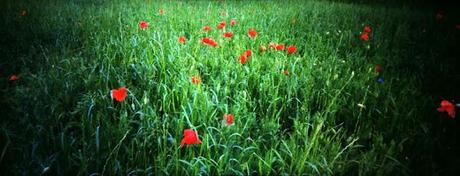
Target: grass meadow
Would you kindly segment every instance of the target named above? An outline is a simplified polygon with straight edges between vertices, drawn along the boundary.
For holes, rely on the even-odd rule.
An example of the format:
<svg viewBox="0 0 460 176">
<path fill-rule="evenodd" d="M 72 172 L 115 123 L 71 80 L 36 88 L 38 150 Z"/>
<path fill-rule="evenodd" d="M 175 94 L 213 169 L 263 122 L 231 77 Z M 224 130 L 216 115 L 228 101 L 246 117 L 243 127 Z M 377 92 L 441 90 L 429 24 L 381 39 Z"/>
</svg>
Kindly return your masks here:
<svg viewBox="0 0 460 176">
<path fill-rule="evenodd" d="M 460 15 L 453 6 L 400 3 L 361 3 L 350 1 L 295 0 L 287 1 L 231 1 L 81 0 L 67 1 L 51 0 L 23 1 L 7 0 L 1 2 L 0 36 L 0 120 L 0 175 L 454 175 L 459 173 L 460 155 L 460 121 L 438 110 L 442 100 L 460 101 L 458 90 L 460 81 L 459 65 L 455 61 L 459 59 Z"/>
</svg>

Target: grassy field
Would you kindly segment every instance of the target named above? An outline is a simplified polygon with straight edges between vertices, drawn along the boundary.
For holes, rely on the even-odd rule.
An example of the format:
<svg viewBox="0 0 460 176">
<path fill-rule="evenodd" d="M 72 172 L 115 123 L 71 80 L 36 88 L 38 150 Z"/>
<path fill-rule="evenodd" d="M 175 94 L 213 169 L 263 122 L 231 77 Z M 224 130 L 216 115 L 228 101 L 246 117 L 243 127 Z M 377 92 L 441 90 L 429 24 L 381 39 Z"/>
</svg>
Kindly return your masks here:
<svg viewBox="0 0 460 176">
<path fill-rule="evenodd" d="M 274 175 L 453 175 L 459 172 L 460 157 L 460 121 L 436 110 L 442 100 L 460 101 L 458 86 L 460 82 L 459 66 L 455 61 L 459 59 L 460 17 L 458 12 L 432 6 L 421 6 L 323 1 L 192 1 L 188 2 L 143 0 L 122 1 L 118 0 L 76 1 L 68 2 L 55 0 L 27 1 L 1 1 L 0 37 L 0 88 L 2 96 L 0 100 L 0 171 L 3 175 Z M 115 100 L 118 94 L 111 91 L 126 86 L 128 96 L 120 101 Z M 183 135 L 188 128 L 196 132 L 200 141 Z M 205 37 L 213 39 L 217 46 L 202 43 Z M 258 33 L 254 38 L 247 33 L 252 28 Z M 297 47 L 293 54 L 286 51 L 289 46 Z M 224 38 L 224 32 L 233 32 L 232 38 Z M 223 29 L 216 28 L 222 21 L 226 21 Z M 275 49 L 282 44 L 286 45 L 284 50 Z M 369 33 L 367 42 L 363 37 L 364 32 Z M 202 29 L 207 25 L 212 28 L 208 32 Z M 140 22 L 147 22 L 148 26 L 140 26 Z M 185 42 L 178 42 L 181 36 L 185 38 Z M 250 49 L 252 54 L 243 54 Z"/>
</svg>

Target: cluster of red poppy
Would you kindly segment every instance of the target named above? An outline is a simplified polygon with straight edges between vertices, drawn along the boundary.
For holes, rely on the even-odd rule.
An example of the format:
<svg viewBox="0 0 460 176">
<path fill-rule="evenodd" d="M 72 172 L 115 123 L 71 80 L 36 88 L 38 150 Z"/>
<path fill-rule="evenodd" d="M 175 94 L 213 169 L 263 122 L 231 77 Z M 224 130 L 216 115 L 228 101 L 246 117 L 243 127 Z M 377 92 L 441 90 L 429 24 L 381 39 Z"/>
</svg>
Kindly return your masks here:
<svg viewBox="0 0 460 176">
<path fill-rule="evenodd" d="M 205 37 L 202 39 L 202 43 L 205 44 L 209 45 L 213 47 L 217 47 L 218 45 L 218 43 L 212 39 L 207 37 Z"/>
<path fill-rule="evenodd" d="M 239 60 L 241 64 L 245 64 L 247 61 L 248 57 L 252 56 L 252 51 L 249 49 L 247 50 L 240 55 Z"/>
<path fill-rule="evenodd" d="M 181 148 L 185 145 L 199 144 L 202 142 L 198 137 L 198 133 L 191 129 L 184 129 L 184 136 L 181 142 Z M 285 50 L 285 44 L 277 44 L 272 41 L 269 45 L 269 49 L 275 49 L 279 51 L 285 51 L 286 49 L 287 54 L 292 54 L 297 51 L 297 47 L 294 45 L 289 45 Z M 112 98 L 119 102 L 123 101 L 127 95 L 126 91 L 126 87 L 120 87 L 122 88 L 112 90 L 111 93 Z M 246 49 L 239 57 L 239 63 L 243 64 L 247 63 L 249 57 L 251 57 L 253 53 L 251 49 Z M 217 42 L 211 38 L 206 36 L 201 39 L 201 43 L 214 47 L 220 46 Z M 234 123 L 234 114 L 225 114 L 222 121 L 224 125 L 229 126 Z M 258 33 L 254 28 L 249 28 L 247 33 L 248 37 L 253 38 L 257 37 Z M 192 84 L 197 85 L 201 83 L 201 79 L 197 76 L 192 76 L 191 80 Z M 139 24 L 139 28 L 142 30 L 148 29 L 148 22 L 142 20 Z M 234 34 L 232 31 L 223 31 L 223 37 L 228 38 L 233 38 Z M 223 30 L 226 26 L 226 21 L 222 21 L 216 26 L 218 30 Z M 179 36 L 177 41 L 181 44 L 185 44 L 186 40 L 185 36 Z M 201 29 L 207 32 L 212 29 L 210 25 L 206 25 Z M 264 45 L 260 45 L 259 51 L 263 52 L 266 51 L 266 47 Z M 235 26 L 237 22 L 234 18 L 230 22 L 230 26 Z M 289 75 L 289 71 L 286 69 L 281 72 L 286 75 Z M 160 14 L 163 14 L 165 12 L 160 9 Z"/>
<path fill-rule="evenodd" d="M 183 137 L 181 141 L 180 147 L 187 145 L 200 144 L 203 142 L 198 138 L 198 133 L 192 129 L 185 129 L 183 133 Z M 111 98 L 118 102 L 123 102 L 128 95 L 126 86 L 123 86 L 116 89 L 111 89 L 110 94 Z M 455 118 L 455 105 L 447 100 L 442 100 L 440 107 L 436 109 L 440 112 L 446 112 L 451 118 Z M 294 45 L 291 45 L 286 48 L 284 44 L 279 44 L 274 42 L 270 42 L 268 46 L 270 49 L 274 49 L 278 51 L 282 51 L 286 50 L 287 54 L 292 54 L 296 52 L 298 48 Z M 220 30 L 224 30 L 223 37 L 228 38 L 233 38 L 234 34 L 232 31 L 225 31 L 226 21 L 222 21 L 215 27 Z M 239 57 L 239 62 L 243 64 L 247 63 L 248 58 L 253 54 L 251 49 L 246 49 Z M 371 26 L 365 26 L 359 38 L 363 41 L 369 41 L 369 35 L 372 31 Z M 224 125 L 229 126 L 234 123 L 234 114 L 224 114 L 222 122 Z M 207 37 L 201 39 L 202 43 L 213 47 L 217 47 L 218 43 L 214 40 Z M 248 37 L 253 38 L 257 37 L 258 33 L 254 28 L 249 28 L 247 32 Z M 139 21 L 139 27 L 142 31 L 149 27 L 149 23 L 146 21 Z M 201 83 L 201 80 L 199 76 L 191 76 L 191 83 L 197 85 Z M 380 74 L 383 70 L 381 65 L 377 64 L 374 69 L 376 73 Z M 181 44 L 185 44 L 186 40 L 185 36 L 179 36 L 177 41 Z M 444 17 L 442 13 L 436 13 L 436 19 L 440 21 Z M 260 52 L 264 52 L 268 49 L 265 45 L 260 45 L 259 50 Z M 15 81 L 19 78 L 14 74 L 9 77 L 9 81 Z M 26 10 L 22 10 L 19 16 L 25 16 L 29 14 Z M 207 25 L 202 28 L 205 31 L 211 31 L 211 26 Z M 237 23 L 235 19 L 230 20 L 230 26 L 235 26 Z M 159 9 L 159 14 L 162 15 L 165 13 L 165 9 Z M 286 75 L 289 75 L 289 70 L 286 69 L 281 72 Z M 460 29 L 460 23 L 455 26 L 458 29 Z"/>
<path fill-rule="evenodd" d="M 215 47 L 219 46 L 217 45 L 219 44 L 212 39 L 207 37 L 205 37 L 202 39 L 202 43 L 205 44 Z M 252 38 L 256 37 L 257 36 L 257 32 L 252 28 L 251 27 L 248 31 L 248 36 Z M 234 35 L 232 31 L 227 31 L 223 33 L 223 36 L 226 38 L 232 38 Z M 222 30 L 220 29 L 224 29 L 226 25 L 226 21 L 222 21 L 217 25 L 217 29 Z M 211 30 L 211 26 L 207 25 L 205 25 L 202 29 L 205 31 L 209 31 Z M 230 22 L 231 27 L 236 25 L 236 21 L 237 20 L 233 19 Z"/>
<path fill-rule="evenodd" d="M 360 39 L 363 41 L 368 41 L 369 39 L 369 35 L 371 32 L 372 31 L 370 26 L 365 26 L 362 33 L 361 32 Z"/>
<path fill-rule="evenodd" d="M 271 49 L 275 49 L 276 50 L 281 51 L 285 50 L 285 45 L 283 44 L 279 44 L 274 42 L 270 42 L 269 44 L 269 48 Z M 295 45 L 292 45 L 288 46 L 286 51 L 287 51 L 288 54 L 292 54 L 296 52 L 297 51 L 297 47 Z M 266 49 L 266 47 L 262 45 L 260 48 L 260 51 L 265 51 Z"/>
</svg>

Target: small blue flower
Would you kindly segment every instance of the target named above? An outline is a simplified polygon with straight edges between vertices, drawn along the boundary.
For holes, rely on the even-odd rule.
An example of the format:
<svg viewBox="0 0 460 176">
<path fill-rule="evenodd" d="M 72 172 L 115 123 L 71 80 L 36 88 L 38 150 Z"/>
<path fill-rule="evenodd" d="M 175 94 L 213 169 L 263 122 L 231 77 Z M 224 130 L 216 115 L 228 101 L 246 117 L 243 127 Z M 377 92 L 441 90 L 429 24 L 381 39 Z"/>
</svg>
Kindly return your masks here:
<svg viewBox="0 0 460 176">
<path fill-rule="evenodd" d="M 381 84 L 383 84 L 385 80 L 384 79 L 383 77 L 378 77 L 376 81 Z"/>
</svg>

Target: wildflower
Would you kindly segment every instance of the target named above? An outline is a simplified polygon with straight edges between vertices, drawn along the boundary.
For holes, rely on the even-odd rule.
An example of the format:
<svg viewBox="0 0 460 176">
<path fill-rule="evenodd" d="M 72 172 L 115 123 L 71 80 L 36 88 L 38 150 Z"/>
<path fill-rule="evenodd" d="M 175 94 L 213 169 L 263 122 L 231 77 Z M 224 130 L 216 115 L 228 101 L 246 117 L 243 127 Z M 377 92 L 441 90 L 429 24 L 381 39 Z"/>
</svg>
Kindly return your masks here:
<svg viewBox="0 0 460 176">
<path fill-rule="evenodd" d="M 220 24 L 216 27 L 219 29 L 223 29 L 225 27 L 226 23 L 225 21 L 221 21 L 221 23 L 218 23 Z"/>
<path fill-rule="evenodd" d="M 201 79 L 197 76 L 192 76 L 191 80 L 193 84 L 197 85 L 201 83 Z"/>
<path fill-rule="evenodd" d="M 364 33 L 370 33 L 372 31 L 370 26 L 365 26 L 363 30 Z"/>
<path fill-rule="evenodd" d="M 218 43 L 211 39 L 212 38 L 204 37 L 202 40 L 203 43 L 211 46 L 216 47 L 218 46 Z"/>
<path fill-rule="evenodd" d="M 239 60 L 241 64 L 245 64 L 247 61 L 247 56 L 245 54 L 241 54 L 243 55 L 240 55 Z"/>
<path fill-rule="evenodd" d="M 207 25 L 203 27 L 204 32 L 205 31 L 207 31 L 211 30 L 211 27 Z"/>
<path fill-rule="evenodd" d="M 139 24 L 140 29 L 144 30 L 145 29 L 147 28 L 149 24 L 147 24 L 149 23 L 145 21 L 141 21 Z"/>
<path fill-rule="evenodd" d="M 232 114 L 224 114 L 223 119 L 223 123 L 224 121 L 226 125 L 229 126 L 233 124 L 234 122 L 234 115 Z"/>
<path fill-rule="evenodd" d="M 285 45 L 283 44 L 277 44 L 276 46 L 276 50 L 284 50 L 285 49 Z"/>
<path fill-rule="evenodd" d="M 246 50 L 244 54 L 248 57 L 252 56 L 252 51 L 248 49 L 249 50 Z"/>
<path fill-rule="evenodd" d="M 165 11 L 164 9 L 159 9 L 159 14 L 162 15 L 166 12 Z"/>
<path fill-rule="evenodd" d="M 440 112 L 447 112 L 448 114 L 451 118 L 455 118 L 455 108 L 454 104 L 453 104 L 450 102 L 446 100 L 443 100 L 441 103 L 441 107 L 440 107 L 436 109 Z"/>
<path fill-rule="evenodd" d="M 182 138 L 180 147 L 182 148 L 185 144 L 186 145 L 201 144 L 203 142 L 199 139 L 198 134 L 198 133 L 191 129 L 185 129 L 183 133 L 183 140 Z"/>
<path fill-rule="evenodd" d="M 369 36 L 368 33 L 363 33 L 360 35 L 360 39 L 363 41 L 368 41 L 369 40 Z"/>
<path fill-rule="evenodd" d="M 184 36 L 180 36 L 178 39 L 178 41 L 180 44 L 184 44 L 186 42 L 186 38 Z"/>
<path fill-rule="evenodd" d="M 14 74 L 9 77 L 9 81 L 15 81 L 19 78 Z"/>
<path fill-rule="evenodd" d="M 230 32 L 225 32 L 224 35 L 224 37 L 228 38 L 232 38 L 233 37 L 233 33 L 229 31 Z"/>
<path fill-rule="evenodd" d="M 248 57 L 252 56 L 252 51 L 248 49 L 249 50 L 247 50 L 243 53 L 240 55 L 239 60 L 241 64 L 245 64 L 247 61 Z"/>
<path fill-rule="evenodd" d="M 292 45 L 287 48 L 287 52 L 288 54 L 292 54 L 292 53 L 296 52 L 297 49 L 296 46 Z"/>
<path fill-rule="evenodd" d="M 251 38 L 255 38 L 257 35 L 257 31 L 256 33 L 255 29 L 251 28 L 248 30 L 248 34 Z"/>
<path fill-rule="evenodd" d="M 234 19 L 233 18 L 230 22 L 231 27 L 232 26 L 235 26 L 236 24 L 236 20 Z"/>
<path fill-rule="evenodd" d="M 123 86 L 117 89 L 112 89 L 111 91 L 111 95 L 112 99 L 114 99 L 119 102 L 125 101 L 124 100 L 127 96 L 127 90 L 125 86 Z"/>
</svg>

